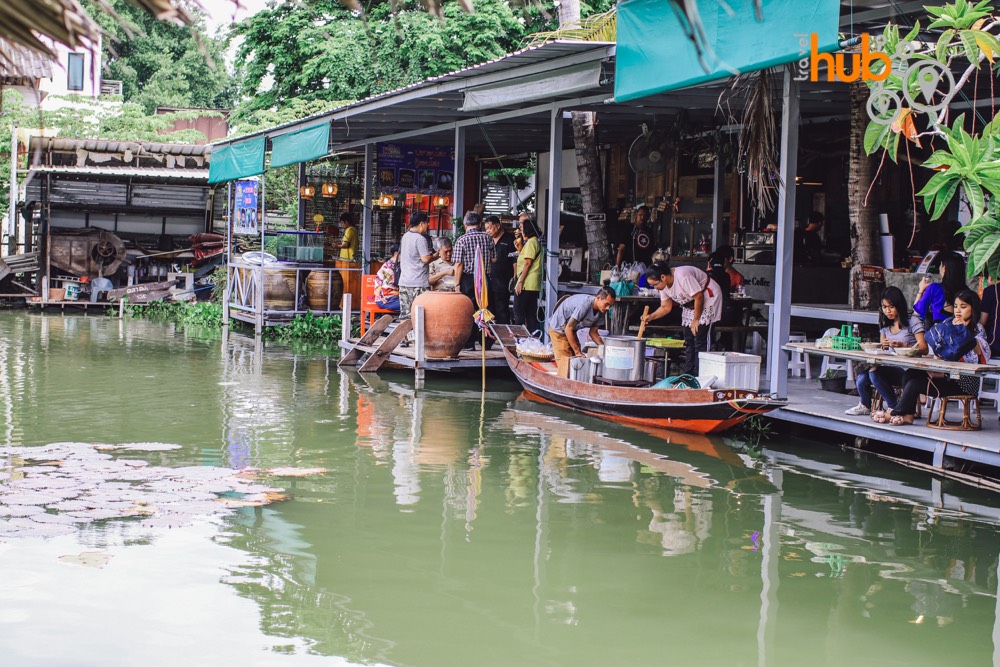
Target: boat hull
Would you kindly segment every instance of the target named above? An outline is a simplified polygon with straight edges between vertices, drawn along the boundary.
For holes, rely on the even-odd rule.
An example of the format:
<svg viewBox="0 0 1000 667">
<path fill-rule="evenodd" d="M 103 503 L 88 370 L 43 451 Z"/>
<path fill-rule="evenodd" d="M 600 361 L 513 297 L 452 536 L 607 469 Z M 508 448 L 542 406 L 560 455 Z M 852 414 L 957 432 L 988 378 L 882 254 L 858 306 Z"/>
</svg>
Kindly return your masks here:
<svg viewBox="0 0 1000 667">
<path fill-rule="evenodd" d="M 763 414 L 785 405 L 785 402 L 744 390 L 672 389 L 638 388 L 590 384 L 571 380 L 553 375 L 532 362 L 517 358 L 510 349 L 505 348 L 505 354 L 512 370 L 529 397 L 560 405 L 588 414 L 609 418 L 623 423 L 703 434 L 719 433 L 728 430 L 755 414 Z"/>
</svg>

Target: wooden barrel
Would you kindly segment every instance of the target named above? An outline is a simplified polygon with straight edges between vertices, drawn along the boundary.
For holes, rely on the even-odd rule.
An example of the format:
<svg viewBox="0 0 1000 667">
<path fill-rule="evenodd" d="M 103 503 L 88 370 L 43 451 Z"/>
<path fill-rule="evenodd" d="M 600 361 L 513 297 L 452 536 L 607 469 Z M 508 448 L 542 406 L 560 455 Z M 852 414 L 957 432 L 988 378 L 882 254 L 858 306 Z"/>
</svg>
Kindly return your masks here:
<svg viewBox="0 0 1000 667">
<path fill-rule="evenodd" d="M 296 292 L 297 270 L 281 270 L 264 268 L 264 310 L 296 310 L 295 300 Z"/>
<path fill-rule="evenodd" d="M 309 273 L 306 283 L 307 287 L 307 299 L 310 310 L 317 311 L 335 311 L 339 308 L 344 289 L 343 280 L 339 271 L 332 271 L 314 270 Z"/>
</svg>

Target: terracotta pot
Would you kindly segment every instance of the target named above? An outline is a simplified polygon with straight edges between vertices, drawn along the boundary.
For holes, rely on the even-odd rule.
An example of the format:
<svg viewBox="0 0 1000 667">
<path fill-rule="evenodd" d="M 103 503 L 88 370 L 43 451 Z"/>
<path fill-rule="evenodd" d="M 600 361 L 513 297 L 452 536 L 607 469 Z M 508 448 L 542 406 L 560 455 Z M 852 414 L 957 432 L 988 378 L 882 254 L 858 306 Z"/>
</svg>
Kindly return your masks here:
<svg viewBox="0 0 1000 667">
<path fill-rule="evenodd" d="M 306 283 L 307 289 L 307 299 L 310 310 L 319 311 L 334 311 L 339 308 L 344 289 L 343 280 L 339 271 L 321 271 L 317 270 L 309 273 Z"/>
<path fill-rule="evenodd" d="M 264 268 L 264 306 L 266 310 L 296 310 L 296 305 L 295 301 L 297 274 L 296 270 L 279 270 Z"/>
<path fill-rule="evenodd" d="M 463 294 L 456 292 L 427 291 L 419 295 L 413 302 L 412 307 L 424 306 L 424 329 L 425 353 L 428 358 L 443 358 L 456 357 L 464 346 L 472 330 L 474 307 L 472 301 Z"/>
</svg>

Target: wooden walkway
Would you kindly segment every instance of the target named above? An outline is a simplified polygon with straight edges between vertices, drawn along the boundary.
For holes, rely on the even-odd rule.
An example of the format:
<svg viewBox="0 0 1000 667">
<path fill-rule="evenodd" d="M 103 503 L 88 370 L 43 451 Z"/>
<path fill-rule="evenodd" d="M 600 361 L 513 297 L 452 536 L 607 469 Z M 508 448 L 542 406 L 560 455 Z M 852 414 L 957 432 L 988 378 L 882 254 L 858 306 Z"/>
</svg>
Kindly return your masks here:
<svg viewBox="0 0 1000 667">
<path fill-rule="evenodd" d="M 930 453 L 935 467 L 942 467 L 948 459 L 964 460 L 1000 467 L 1000 424 L 996 407 L 989 403 L 983 407 L 983 425 L 981 431 L 954 431 L 929 428 L 923 418 L 910 426 L 897 426 L 873 423 L 868 416 L 849 416 L 843 412 L 858 403 L 858 397 L 820 390 L 818 381 L 799 378 L 788 378 L 788 406 L 770 413 L 768 417 L 867 439 L 871 448 L 876 448 L 879 443 L 886 443 Z"/>
<path fill-rule="evenodd" d="M 500 347 L 484 352 L 480 350 L 462 350 L 456 358 L 428 358 L 424 349 L 423 322 L 423 307 L 419 306 L 414 309 L 413 318 L 396 323 L 392 315 L 383 315 L 359 338 L 344 336 L 339 344 L 342 350 L 342 357 L 338 365 L 342 367 L 354 367 L 360 372 L 376 372 L 384 367 L 409 369 L 413 370 L 417 381 L 422 382 L 425 371 L 456 372 L 496 368 L 508 369 L 508 365 Z M 350 330 L 351 320 L 345 311 L 345 332 Z"/>
</svg>

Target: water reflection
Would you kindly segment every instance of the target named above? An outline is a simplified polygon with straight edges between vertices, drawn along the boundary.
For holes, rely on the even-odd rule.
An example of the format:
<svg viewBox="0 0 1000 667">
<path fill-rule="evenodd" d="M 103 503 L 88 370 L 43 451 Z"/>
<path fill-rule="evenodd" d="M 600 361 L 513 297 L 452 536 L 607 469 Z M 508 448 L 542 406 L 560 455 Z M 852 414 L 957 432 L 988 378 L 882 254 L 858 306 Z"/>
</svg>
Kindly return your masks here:
<svg viewBox="0 0 1000 667">
<path fill-rule="evenodd" d="M 211 529 L 212 549 L 177 546 L 145 585 L 155 592 L 189 582 L 188 572 L 226 572 L 209 597 L 224 600 L 224 591 L 260 614 L 256 642 L 296 664 L 310 658 L 415 666 L 673 664 L 741 665 L 842 664 L 993 664 L 997 648 L 998 498 L 880 462 L 800 441 L 774 442 L 757 459 L 738 452 L 717 438 L 646 432 L 519 399 L 518 386 L 499 380 L 483 398 L 475 381 L 432 378 L 418 391 L 406 375 L 363 376 L 340 372 L 333 358 L 271 346 L 231 334 L 221 341 L 194 337 L 170 326 L 92 318 L 0 317 L 0 430 L 9 443 L 32 445 L 65 440 L 178 442 L 184 449 L 163 453 L 162 465 L 321 466 L 330 472 L 320 477 L 282 480 L 294 499 L 270 507 L 242 509 Z M 237 643 L 224 625 L 217 630 L 219 644 Z M 116 635 L 124 655 L 139 641 Z M 115 582 L 117 557 L 101 575 Z M 189 590 L 194 597 L 206 595 L 203 582 Z M 0 609 L 12 601 L 0 586 Z"/>
</svg>

